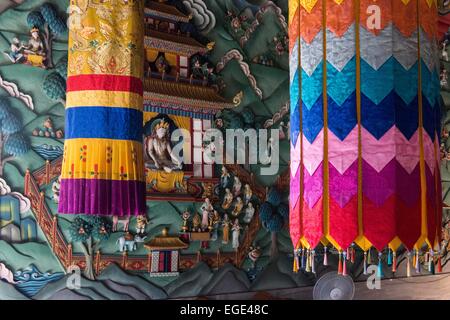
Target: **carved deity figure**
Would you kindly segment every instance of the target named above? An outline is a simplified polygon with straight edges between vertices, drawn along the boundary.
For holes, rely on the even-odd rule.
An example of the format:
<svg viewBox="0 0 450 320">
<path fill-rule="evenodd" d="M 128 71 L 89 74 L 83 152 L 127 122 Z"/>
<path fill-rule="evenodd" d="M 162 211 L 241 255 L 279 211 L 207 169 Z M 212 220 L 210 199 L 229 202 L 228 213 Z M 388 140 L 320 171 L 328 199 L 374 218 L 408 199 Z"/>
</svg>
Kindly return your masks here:
<svg viewBox="0 0 450 320">
<path fill-rule="evenodd" d="M 28 54 L 36 55 L 45 57 L 45 48 L 43 43 L 40 37 L 39 30 L 38 28 L 34 28 L 30 30 L 31 36 L 28 43 L 28 44 L 25 49 L 24 52 Z"/>
<path fill-rule="evenodd" d="M 24 48 L 24 45 L 19 42 L 21 41 L 17 38 L 13 38 L 10 48 L 10 52 L 4 52 L 5 55 L 10 59 L 12 63 L 18 63 L 22 61 L 24 57 L 24 56 L 22 52 Z"/>
<path fill-rule="evenodd" d="M 170 146 L 169 128 L 169 124 L 162 119 L 155 123 L 153 127 L 151 136 L 147 139 L 146 144 L 146 148 L 149 159 L 147 165 L 150 169 L 163 170 L 170 173 L 175 170 L 181 170 L 182 164 L 180 160 L 173 154 L 171 144 Z"/>
<path fill-rule="evenodd" d="M 248 205 L 252 198 L 253 194 L 253 193 L 249 184 L 246 184 L 244 187 L 244 201 L 245 205 Z"/>
</svg>

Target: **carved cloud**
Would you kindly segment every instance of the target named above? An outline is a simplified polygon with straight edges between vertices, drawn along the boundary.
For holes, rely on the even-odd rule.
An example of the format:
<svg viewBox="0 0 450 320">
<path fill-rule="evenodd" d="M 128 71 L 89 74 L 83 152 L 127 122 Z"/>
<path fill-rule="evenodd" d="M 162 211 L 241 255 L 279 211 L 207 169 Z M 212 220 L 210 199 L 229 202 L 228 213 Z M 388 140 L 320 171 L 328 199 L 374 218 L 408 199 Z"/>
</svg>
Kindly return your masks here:
<svg viewBox="0 0 450 320">
<path fill-rule="evenodd" d="M 11 189 L 7 182 L 4 179 L 0 178 L 0 195 L 10 195 L 18 199 L 20 203 L 20 212 L 23 213 L 27 212 L 30 208 L 31 207 L 31 203 L 29 199 L 22 194 L 18 192 L 11 192 Z"/>
<path fill-rule="evenodd" d="M 216 21 L 214 14 L 207 7 L 203 0 L 183 0 L 183 3 L 188 11 L 193 17 L 193 22 L 200 32 L 205 34 L 212 30 L 215 27 Z"/>
</svg>

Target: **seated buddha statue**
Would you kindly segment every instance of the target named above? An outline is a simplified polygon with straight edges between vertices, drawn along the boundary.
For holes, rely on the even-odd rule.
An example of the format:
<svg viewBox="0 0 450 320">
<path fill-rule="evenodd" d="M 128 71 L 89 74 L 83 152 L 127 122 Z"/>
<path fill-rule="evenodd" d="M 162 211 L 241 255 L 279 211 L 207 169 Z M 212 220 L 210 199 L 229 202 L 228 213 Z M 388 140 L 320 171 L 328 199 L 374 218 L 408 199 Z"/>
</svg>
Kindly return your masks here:
<svg viewBox="0 0 450 320">
<path fill-rule="evenodd" d="M 177 171 L 182 169 L 182 164 L 181 160 L 177 158 L 177 156 L 173 154 L 171 144 L 170 146 L 169 127 L 169 123 L 161 119 L 154 123 L 151 135 L 146 139 L 146 148 L 148 159 L 146 163 L 146 167 L 153 170 L 163 170 L 169 173 L 173 171 Z"/>
</svg>

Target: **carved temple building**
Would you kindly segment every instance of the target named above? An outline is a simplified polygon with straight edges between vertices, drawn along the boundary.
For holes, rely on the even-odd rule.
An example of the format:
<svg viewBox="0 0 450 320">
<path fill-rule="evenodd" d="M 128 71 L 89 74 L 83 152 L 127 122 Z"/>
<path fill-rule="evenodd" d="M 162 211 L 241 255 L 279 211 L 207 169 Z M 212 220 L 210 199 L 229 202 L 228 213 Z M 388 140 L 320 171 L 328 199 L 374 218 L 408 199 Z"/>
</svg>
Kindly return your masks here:
<svg viewBox="0 0 450 320">
<path fill-rule="evenodd" d="M 168 3 L 164 0 L 154 1 L 146 1 L 145 16 L 145 48 L 146 52 L 144 90 L 144 123 L 147 194 L 149 199 L 155 200 L 171 198 L 182 201 L 194 201 L 208 195 L 211 191 L 213 184 L 217 182 L 214 165 L 202 162 L 203 154 L 202 137 L 205 130 L 211 128 L 215 114 L 222 109 L 235 107 L 234 105 L 220 96 L 218 92 L 218 87 L 214 80 L 214 67 L 207 59 L 207 54 L 215 45 L 206 41 L 199 36 L 193 35 L 196 31 L 190 22 L 191 18 L 182 8 Z M 159 126 L 165 126 L 171 133 L 178 128 L 186 130 L 182 136 L 183 142 L 183 166 L 174 170 L 163 170 L 152 167 L 148 140 Z"/>
</svg>

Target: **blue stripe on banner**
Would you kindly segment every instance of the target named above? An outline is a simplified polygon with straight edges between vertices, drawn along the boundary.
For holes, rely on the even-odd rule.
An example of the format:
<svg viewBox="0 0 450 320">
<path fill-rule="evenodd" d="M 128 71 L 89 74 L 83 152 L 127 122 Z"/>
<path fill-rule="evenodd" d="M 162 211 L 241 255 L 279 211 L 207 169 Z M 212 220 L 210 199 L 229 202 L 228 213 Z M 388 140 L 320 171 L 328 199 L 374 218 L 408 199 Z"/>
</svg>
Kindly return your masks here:
<svg viewBox="0 0 450 320">
<path fill-rule="evenodd" d="M 143 116 L 142 112 L 134 109 L 114 107 L 75 107 L 66 110 L 66 139 L 85 138 L 102 138 L 106 139 L 142 141 L 143 126 L 135 124 L 143 124 Z"/>
</svg>

